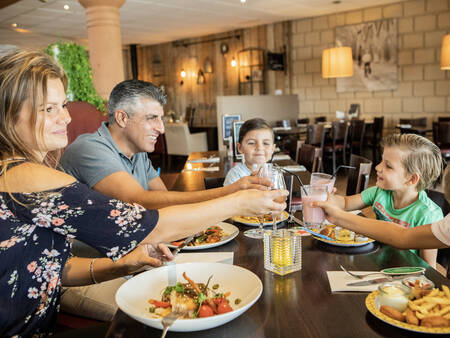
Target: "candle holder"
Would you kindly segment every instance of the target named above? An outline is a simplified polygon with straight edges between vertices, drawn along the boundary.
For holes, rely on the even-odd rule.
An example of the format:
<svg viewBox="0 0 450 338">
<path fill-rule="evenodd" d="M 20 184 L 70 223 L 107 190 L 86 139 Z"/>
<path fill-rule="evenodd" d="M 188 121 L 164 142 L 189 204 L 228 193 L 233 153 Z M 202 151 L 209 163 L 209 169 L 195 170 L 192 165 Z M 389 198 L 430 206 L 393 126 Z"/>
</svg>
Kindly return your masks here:
<svg viewBox="0 0 450 338">
<path fill-rule="evenodd" d="M 293 232 L 285 229 L 273 231 L 264 231 L 264 268 L 279 275 L 285 275 L 300 270 L 302 266 L 302 258 L 301 237 Z"/>
</svg>

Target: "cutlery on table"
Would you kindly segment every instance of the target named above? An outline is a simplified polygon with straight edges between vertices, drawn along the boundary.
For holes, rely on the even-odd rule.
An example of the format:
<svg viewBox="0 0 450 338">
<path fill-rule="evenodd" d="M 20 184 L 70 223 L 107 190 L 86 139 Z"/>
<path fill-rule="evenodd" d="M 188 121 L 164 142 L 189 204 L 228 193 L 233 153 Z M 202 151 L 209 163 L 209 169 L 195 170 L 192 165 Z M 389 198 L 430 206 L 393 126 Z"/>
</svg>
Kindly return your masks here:
<svg viewBox="0 0 450 338">
<path fill-rule="evenodd" d="M 399 280 L 401 280 L 405 278 L 405 276 L 399 276 L 395 277 L 387 276 L 388 277 L 384 277 L 370 280 L 357 282 L 349 283 L 345 284 L 348 286 L 366 286 L 370 285 L 377 284 Z"/>
<path fill-rule="evenodd" d="M 361 274 L 359 274 L 349 271 L 346 269 L 341 265 L 340 264 L 341 269 L 345 272 L 353 277 L 358 279 L 362 279 L 366 277 L 366 276 L 378 274 L 387 275 L 393 275 L 391 276 L 402 275 L 406 276 L 409 275 L 418 275 L 424 273 L 425 269 L 426 268 L 420 267 L 404 267 L 390 268 L 384 269 L 379 272 L 373 272 Z"/>
<path fill-rule="evenodd" d="M 380 274 L 384 275 L 384 273 L 382 272 L 375 272 L 364 274 L 358 274 L 351 272 L 347 270 L 341 265 L 340 264 L 340 268 L 345 272 L 351 276 L 358 279 L 362 279 L 367 276 L 372 275 Z"/>
<path fill-rule="evenodd" d="M 167 316 L 163 317 L 162 321 L 163 329 L 162 333 L 161 338 L 164 338 L 169 328 L 179 317 L 183 315 L 183 313 L 181 312 L 175 311 L 171 311 Z"/>
<path fill-rule="evenodd" d="M 184 240 L 182 244 L 175 249 L 174 250 L 172 253 L 173 256 L 175 257 L 179 252 L 179 251 L 192 241 L 197 234 L 196 234 L 188 237 Z"/>
</svg>

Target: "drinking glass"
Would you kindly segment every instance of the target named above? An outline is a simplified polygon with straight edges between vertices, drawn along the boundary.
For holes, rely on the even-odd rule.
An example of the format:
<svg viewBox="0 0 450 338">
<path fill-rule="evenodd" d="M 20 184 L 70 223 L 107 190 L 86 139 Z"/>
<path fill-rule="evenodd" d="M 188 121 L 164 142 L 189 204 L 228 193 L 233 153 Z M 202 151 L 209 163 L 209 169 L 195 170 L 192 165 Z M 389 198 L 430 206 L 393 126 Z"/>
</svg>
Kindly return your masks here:
<svg viewBox="0 0 450 338">
<path fill-rule="evenodd" d="M 244 231 L 244 235 L 247 237 L 257 239 L 262 239 L 263 237 L 264 232 L 263 228 L 264 224 L 264 215 L 258 217 L 259 225 L 258 229 L 252 229 Z M 262 178 L 265 178 L 271 181 L 272 181 L 273 173 L 273 169 L 274 171 L 273 165 L 270 163 L 264 163 L 260 168 L 258 172 L 258 176 Z"/>
<path fill-rule="evenodd" d="M 272 189 L 277 190 L 286 190 L 286 185 L 283 174 L 279 169 L 275 168 L 274 169 L 272 175 Z M 273 230 L 276 231 L 277 229 L 277 218 L 274 214 L 273 217 Z M 274 200 L 276 202 L 281 203 L 285 201 L 286 197 L 282 196 Z"/>
<path fill-rule="evenodd" d="M 329 187 L 326 185 L 307 185 L 301 188 L 301 195 L 303 207 L 303 221 L 306 227 L 310 229 L 315 228 L 320 229 L 322 224 L 325 219 L 325 214 L 322 208 L 318 207 L 312 207 L 310 203 L 317 201 L 326 201 L 328 196 L 327 192 Z"/>
<path fill-rule="evenodd" d="M 310 185 L 326 185 L 328 188 L 328 192 L 331 193 L 333 189 L 335 183 L 336 177 L 328 174 L 320 173 L 311 173 Z"/>
</svg>

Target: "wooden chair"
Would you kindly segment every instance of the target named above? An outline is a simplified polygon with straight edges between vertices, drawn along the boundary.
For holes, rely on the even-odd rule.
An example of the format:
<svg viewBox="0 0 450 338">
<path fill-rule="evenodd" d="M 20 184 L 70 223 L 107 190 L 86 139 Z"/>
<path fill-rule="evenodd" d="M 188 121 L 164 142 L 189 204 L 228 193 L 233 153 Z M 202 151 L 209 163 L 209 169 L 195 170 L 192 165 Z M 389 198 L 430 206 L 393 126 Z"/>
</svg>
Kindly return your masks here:
<svg viewBox="0 0 450 338">
<path fill-rule="evenodd" d="M 450 122 L 450 116 L 439 116 L 438 118 L 438 122 Z"/>
<path fill-rule="evenodd" d="M 212 189 L 216 188 L 223 187 L 223 182 L 224 184 L 225 177 L 218 177 L 220 178 L 214 177 L 205 177 L 204 179 L 205 189 Z"/>
<path fill-rule="evenodd" d="M 446 159 L 450 158 L 450 122 L 433 122 L 433 138 L 434 142 L 440 149 L 442 156 Z"/>
<path fill-rule="evenodd" d="M 284 177 L 286 185 L 287 190 L 288 188 L 289 194 L 287 200 L 287 210 L 289 213 L 297 211 L 302 209 L 302 203 L 301 196 L 300 192 L 294 192 L 294 183 L 295 179 L 293 175 L 287 174 L 285 174 Z"/>
<path fill-rule="evenodd" d="M 297 149 L 295 159 L 296 162 L 304 166 L 310 172 L 316 172 L 321 170 L 322 166 L 322 149 L 321 149 L 309 144 L 305 144 L 304 141 L 297 141 Z"/>
<path fill-rule="evenodd" d="M 366 146 L 372 149 L 372 162 L 378 163 L 381 158 L 381 147 L 380 145 L 382 137 L 384 125 L 384 117 L 375 117 L 371 128 L 366 129 L 366 135 L 365 146 Z"/>
<path fill-rule="evenodd" d="M 308 118 L 304 118 L 300 119 L 297 119 L 296 122 L 297 125 L 308 124 L 310 123 L 310 119 Z"/>
<path fill-rule="evenodd" d="M 324 157 L 331 154 L 333 167 L 332 172 L 334 173 L 336 169 L 336 158 L 339 152 L 342 154 L 343 164 L 346 164 L 346 149 L 348 134 L 349 124 L 346 122 L 333 122 L 331 129 L 331 138 L 330 143 L 324 145 L 323 150 L 323 155 Z"/>
<path fill-rule="evenodd" d="M 314 118 L 314 122 L 315 124 L 321 122 L 325 122 L 327 121 L 326 116 L 318 116 L 320 117 L 316 117 Z"/>
<path fill-rule="evenodd" d="M 322 149 L 323 149 L 325 137 L 325 126 L 322 124 L 311 124 L 307 126 L 307 134 L 305 143 L 313 145 Z"/>
<path fill-rule="evenodd" d="M 349 138 L 348 147 L 350 154 L 355 153 L 359 155 L 363 154 L 362 153 L 362 146 L 364 142 L 365 126 L 365 121 L 362 119 L 353 119 L 350 121 L 349 134 Z"/>
<path fill-rule="evenodd" d="M 351 169 L 349 171 L 347 186 L 346 195 L 349 196 L 361 193 L 363 190 L 367 189 L 369 181 L 372 164 L 373 162 L 361 156 L 351 154 L 350 159 L 350 166 L 356 167 L 356 171 Z"/>
<path fill-rule="evenodd" d="M 427 123 L 427 118 L 425 117 L 421 118 L 405 119 L 399 119 L 399 124 L 409 124 L 414 127 L 426 127 Z"/>
</svg>

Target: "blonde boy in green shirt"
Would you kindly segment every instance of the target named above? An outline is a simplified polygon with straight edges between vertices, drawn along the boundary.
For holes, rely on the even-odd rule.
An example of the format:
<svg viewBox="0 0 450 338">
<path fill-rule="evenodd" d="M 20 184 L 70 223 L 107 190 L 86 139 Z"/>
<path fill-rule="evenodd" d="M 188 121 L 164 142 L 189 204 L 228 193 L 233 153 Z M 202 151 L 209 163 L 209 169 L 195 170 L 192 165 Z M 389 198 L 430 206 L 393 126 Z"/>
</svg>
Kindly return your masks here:
<svg viewBox="0 0 450 338">
<path fill-rule="evenodd" d="M 442 168 L 442 159 L 439 148 L 426 138 L 413 134 L 393 134 L 383 138 L 383 157 L 381 163 L 376 166 L 377 178 L 376 186 L 365 190 L 360 194 L 349 196 L 330 195 L 328 201 L 344 210 L 356 210 L 371 205 L 378 220 L 389 221 L 396 225 L 409 228 L 432 223 L 443 218 L 442 210 L 432 200 L 428 198 L 424 189 L 428 188 L 440 175 Z M 432 267 L 436 268 L 437 249 L 420 250 L 420 256 Z"/>
</svg>

